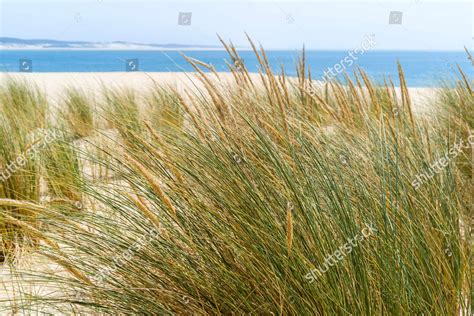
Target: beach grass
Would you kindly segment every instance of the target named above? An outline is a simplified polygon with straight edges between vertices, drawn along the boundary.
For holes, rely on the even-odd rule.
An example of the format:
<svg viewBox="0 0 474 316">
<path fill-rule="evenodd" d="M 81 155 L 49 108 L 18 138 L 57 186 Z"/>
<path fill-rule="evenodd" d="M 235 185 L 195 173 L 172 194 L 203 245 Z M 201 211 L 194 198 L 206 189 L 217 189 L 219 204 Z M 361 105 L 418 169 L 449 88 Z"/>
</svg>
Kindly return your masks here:
<svg viewBox="0 0 474 316">
<path fill-rule="evenodd" d="M 470 261 L 472 250 L 470 235 L 471 179 L 466 169 L 472 144 L 473 83 L 460 71 L 457 86 L 438 95 L 430 119 L 416 115 L 401 65 L 398 70 L 401 87 L 396 89 L 389 78 L 383 86 L 376 86 L 360 68 L 345 83 L 331 82 L 324 85 L 312 81 L 303 55 L 297 63 L 298 78 L 287 78 L 284 73 L 274 74 L 263 51 L 251 43 L 260 62 L 260 80 L 250 75 L 233 46 L 225 44 L 229 53 L 232 82 L 220 82 L 212 66 L 188 58 L 200 81 L 199 91 L 179 91 L 173 88 L 156 86 L 147 94 L 126 90 L 105 90 L 102 113 L 107 127 L 101 130 L 90 115 L 91 101 L 81 97 L 71 102 L 89 113 L 82 118 L 70 110 L 68 133 L 77 137 L 87 136 L 88 150 L 67 138 L 47 148 L 43 166 L 48 185 L 47 195 L 75 201 L 92 200 L 77 216 L 63 204 L 42 203 L 36 195 L 0 196 L 0 211 L 8 215 L 13 201 L 36 215 L 35 225 L 47 224 L 38 250 L 63 268 L 64 273 L 45 272 L 29 280 L 39 284 L 55 284 L 63 290 L 21 301 L 24 312 L 39 310 L 45 307 L 59 313 L 78 309 L 85 314 L 188 314 L 369 315 L 392 314 L 469 315 L 471 298 Z M 82 175 L 79 166 L 89 163 L 105 167 L 114 177 L 99 179 Z M 443 157 L 449 161 L 441 167 L 432 167 Z M 22 139 L 11 133 L 10 146 Z M 461 140 L 464 147 L 451 154 Z M 15 151 L 9 148 L 2 151 L 14 156 Z M 10 214 L 4 222 L 12 222 Z"/>
<path fill-rule="evenodd" d="M 88 96 L 85 92 L 73 88 L 66 91 L 61 112 L 61 117 L 75 138 L 84 138 L 90 136 L 94 129 L 94 118 L 95 114 L 94 112 L 96 107 L 94 98 Z"/>
<path fill-rule="evenodd" d="M 25 82 L 17 82 L 8 79 L 0 89 L 0 198 L 40 202 L 40 167 L 39 160 L 35 152 L 35 148 L 41 140 L 43 132 L 42 128 L 46 126 L 47 105 L 43 95 L 35 86 L 30 86 Z M 14 223 L 8 222 L 3 215 L 0 219 L 0 262 L 13 260 L 20 251 L 22 246 L 34 244 L 35 240 Z M 20 219 L 30 220 L 32 215 L 28 210 L 20 207 L 7 207 L 0 207 L 2 213 Z"/>
</svg>

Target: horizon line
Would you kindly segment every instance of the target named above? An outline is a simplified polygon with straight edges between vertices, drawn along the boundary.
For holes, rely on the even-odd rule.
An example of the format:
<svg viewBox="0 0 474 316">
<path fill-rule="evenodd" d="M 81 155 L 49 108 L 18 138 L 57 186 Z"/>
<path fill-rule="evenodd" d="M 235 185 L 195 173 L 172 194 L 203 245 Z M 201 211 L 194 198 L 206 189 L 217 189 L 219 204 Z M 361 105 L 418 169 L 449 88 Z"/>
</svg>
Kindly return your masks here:
<svg viewBox="0 0 474 316">
<path fill-rule="evenodd" d="M 194 44 L 172 43 L 144 43 L 130 42 L 122 40 L 103 41 L 67 40 L 62 40 L 43 38 L 34 39 L 30 38 L 26 39 L 24 38 L 5 36 L 0 36 L 0 50 L 10 51 L 31 50 L 75 50 L 104 51 L 160 51 L 158 50 L 174 51 L 185 50 L 190 51 L 194 50 L 207 51 L 215 51 L 226 50 L 221 44 Z M 143 46 L 143 48 L 123 48 L 79 47 L 39 47 L 35 48 L 7 47 L 2 46 L 17 45 L 14 43 L 4 45 L 2 39 L 8 39 L 24 41 L 40 41 L 77 44 L 125 44 Z M 370 49 L 371 52 L 396 51 L 427 52 L 461 52 L 465 50 L 466 44 L 462 47 L 458 48 L 437 48 L 433 49 L 413 48 L 399 49 L 401 48 L 386 48 Z M 302 51 L 303 49 L 306 51 L 349 51 L 355 49 L 354 47 L 349 48 L 345 47 L 341 48 L 306 48 L 304 42 L 299 48 L 293 47 L 282 47 L 264 48 L 265 51 Z M 251 46 L 235 46 L 236 49 L 245 51 L 249 50 L 253 50 Z M 41 45 L 41 43 L 36 44 L 18 43 L 18 45 Z"/>
</svg>

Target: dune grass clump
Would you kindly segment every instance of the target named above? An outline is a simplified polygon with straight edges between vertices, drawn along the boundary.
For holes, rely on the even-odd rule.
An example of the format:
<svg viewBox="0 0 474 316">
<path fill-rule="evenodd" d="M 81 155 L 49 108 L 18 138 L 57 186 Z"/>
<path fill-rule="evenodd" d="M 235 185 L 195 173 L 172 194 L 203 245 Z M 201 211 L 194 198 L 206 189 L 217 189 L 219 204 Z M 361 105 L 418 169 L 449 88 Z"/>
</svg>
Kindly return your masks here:
<svg viewBox="0 0 474 316">
<path fill-rule="evenodd" d="M 44 163 L 50 164 L 53 160 L 45 161 L 48 154 L 57 156 L 60 152 L 55 143 L 61 135 L 58 129 L 52 128 L 48 118 L 49 110 L 44 94 L 35 87 L 26 82 L 19 82 L 8 80 L 0 88 L 0 198 L 15 201 L 23 201 L 27 203 L 38 203 L 48 197 L 50 193 L 44 186 Z M 3 213 L 0 219 L 0 256 L 11 263 L 23 249 L 35 249 L 38 245 L 37 234 L 26 228 L 38 229 L 41 225 L 36 213 L 21 204 L 0 205 L 0 209 Z M 70 168 L 72 159 L 68 158 L 58 165 L 48 165 L 49 174 L 58 173 L 59 168 Z M 61 181 L 66 182 L 63 173 Z M 78 180 L 78 174 L 73 178 Z"/>
<path fill-rule="evenodd" d="M 38 202 L 40 198 L 39 158 L 37 154 L 39 144 L 43 136 L 44 129 L 47 125 L 48 105 L 44 94 L 36 87 L 27 82 L 23 82 L 7 79 L 0 87 L 0 198 Z M 37 242 L 18 225 L 6 220 L 5 216 L 0 216 L 0 261 L 14 258 L 23 246 Z M 34 223 L 34 216 L 30 217 L 30 211 L 21 207 L 6 206 L 0 207 L 0 211 L 19 220 L 27 218 Z"/>
<path fill-rule="evenodd" d="M 122 90 L 111 90 L 105 92 L 105 117 L 110 127 L 119 130 L 120 132 L 124 132 L 128 130 L 135 131 L 141 130 L 140 119 L 140 111 L 137 96 L 135 91 L 127 89 Z"/>
<path fill-rule="evenodd" d="M 111 90 L 105 91 L 105 103 L 103 108 L 104 118 L 107 123 L 109 128 L 111 128 L 119 134 L 122 142 L 131 148 L 136 148 L 136 135 L 141 134 L 145 128 L 142 123 L 142 116 L 140 112 L 141 104 L 135 91 L 128 89 L 117 89 L 115 90 Z"/>
<path fill-rule="evenodd" d="M 119 137 L 107 137 L 107 151 L 97 144 L 97 150 L 83 153 L 86 159 L 104 166 L 115 175 L 107 182 L 84 178 L 59 164 L 73 155 L 69 146 L 54 151 L 53 162 L 44 165 L 58 178 L 70 179 L 75 192 L 96 203 L 95 211 L 58 221 L 51 215 L 61 207 L 35 208 L 51 229 L 41 248 L 42 253 L 60 263 L 66 273 L 45 273 L 33 281 L 61 285 L 63 291 L 25 301 L 25 311 L 46 306 L 60 312 L 78 308 L 84 313 L 129 314 L 214 314 L 344 315 L 417 314 L 449 315 L 468 314 L 471 284 L 469 277 L 469 183 L 458 163 L 450 163 L 417 188 L 412 181 L 455 145 L 439 121 L 446 122 L 443 115 L 428 121 L 413 114 L 411 98 L 400 65 L 399 72 L 401 87 L 397 91 L 390 80 L 383 86 L 375 86 L 361 69 L 344 85 L 334 81 L 321 88 L 312 81 L 303 56 L 297 64 L 297 79 L 273 74 L 263 49 L 259 51 L 251 43 L 260 62 L 260 79 L 250 75 L 233 47 L 224 43 L 230 55 L 229 66 L 234 82 L 218 84 L 212 66 L 190 59 L 204 88 L 197 93 L 187 92 L 185 96 L 166 88 L 155 88 L 147 104 L 157 115 L 143 114 L 138 97 L 132 92 L 106 91 L 106 120 Z M 472 84 L 464 82 L 454 93 L 453 107 L 465 107 Z M 75 198 L 65 185 L 54 189 L 57 195 Z M 460 126 L 465 126 L 470 116 L 458 115 Z"/>
<path fill-rule="evenodd" d="M 458 142 L 465 142 L 474 139 L 474 82 L 468 78 L 464 72 L 459 68 L 460 79 L 455 84 L 454 88 L 443 88 L 439 94 L 437 108 L 438 106 L 439 115 L 442 119 L 441 124 L 445 129 L 450 138 L 454 139 Z M 460 169 L 462 169 L 467 178 L 472 177 L 472 148 L 465 148 L 458 162 Z"/>
<path fill-rule="evenodd" d="M 451 128 L 456 131 L 461 132 L 465 135 L 470 134 L 467 132 L 474 130 L 474 98 L 473 81 L 468 79 L 465 73 L 459 67 L 459 71 L 461 79 L 456 83 L 454 88 L 444 88 L 441 92 L 439 102 L 440 100 L 441 114 L 447 123 L 449 123 Z"/>
<path fill-rule="evenodd" d="M 23 128 L 27 131 L 30 132 L 36 129 L 43 129 L 47 127 L 48 113 L 48 104 L 44 95 L 39 89 L 39 88 L 27 82 L 16 81 L 12 79 L 8 79 L 0 88 L 0 108 L 4 117 L 11 122 L 14 122 L 18 124 L 17 128 Z"/>
<path fill-rule="evenodd" d="M 66 137 L 67 134 L 63 132 L 57 131 L 59 134 L 58 140 L 47 147 L 44 151 L 42 158 L 42 164 L 45 171 L 44 174 L 44 178 L 48 191 L 48 196 L 53 200 L 63 200 L 68 201 L 71 203 L 76 203 L 81 201 L 81 192 L 80 188 L 82 176 L 82 170 L 77 151 L 73 144 Z"/>
<path fill-rule="evenodd" d="M 174 176 L 150 155 L 129 157 L 125 160 L 130 169 L 124 178 L 131 188 L 115 187 L 99 199 L 116 214 L 115 222 L 106 217 L 88 220 L 94 228 L 108 233 L 92 250 L 83 244 L 81 249 L 90 261 L 86 264 L 75 262 L 76 267 L 90 276 L 94 285 L 89 287 L 81 282 L 74 282 L 75 286 L 90 294 L 88 304 L 96 304 L 106 311 L 143 313 L 147 311 L 183 313 L 191 311 L 201 314 L 229 314 L 236 311 L 254 313 L 308 314 L 315 310 L 322 313 L 422 313 L 429 310 L 451 315 L 461 308 L 467 291 L 466 276 L 467 267 L 466 244 L 462 239 L 459 224 L 461 207 L 465 207 L 459 194 L 452 187 L 456 180 L 449 169 L 445 177 L 423 187 L 424 198 L 417 200 L 408 175 L 422 168 L 423 164 L 415 165 L 391 136 L 386 139 L 376 131 L 371 132 L 371 141 L 357 139 L 347 142 L 322 135 L 295 138 L 295 143 L 285 148 L 276 146 L 258 127 L 254 126 L 256 133 L 243 144 L 232 139 L 216 137 L 212 143 L 198 141 L 191 135 L 177 147 L 168 148 L 177 160 L 175 167 L 182 177 Z M 368 225 L 376 228 L 376 232 L 340 261 L 311 283 L 310 271 L 323 265 L 326 258 L 363 230 Z M 415 158 L 426 157 L 416 141 L 406 141 L 404 145 L 415 151 Z M 80 231 L 80 239 L 93 240 L 95 235 Z M 341 159 L 341 145 L 349 158 L 346 165 Z M 355 151 L 350 145 L 359 145 Z"/>
<path fill-rule="evenodd" d="M 147 110 L 149 121 L 154 128 L 161 132 L 170 134 L 174 132 L 177 133 L 183 128 L 184 120 L 184 116 L 182 102 L 184 102 L 179 94 L 174 88 L 168 87 L 162 87 L 155 85 L 152 90 L 146 101 L 148 107 Z"/>
<path fill-rule="evenodd" d="M 25 135 L 20 133 L 14 133 L 14 130 L 8 122 L 2 117 L 0 119 L 0 198 L 28 199 L 37 200 L 39 196 L 39 191 L 38 181 L 34 164 L 24 169 L 20 170 L 15 167 L 17 157 L 19 157 L 25 148 Z M 5 220 L 4 216 L 0 216 L 0 236 L 1 240 L 0 247 L 0 261 L 3 262 L 14 255 L 18 249 L 17 247 L 25 237 L 17 226 Z M 17 216 L 21 216 L 26 211 L 16 208 L 0 207 L 2 211 Z"/>
<path fill-rule="evenodd" d="M 82 138 L 90 136 L 94 129 L 95 117 L 95 101 L 89 97 L 82 91 L 75 89 L 70 89 L 65 92 L 65 98 L 63 104 L 64 108 L 61 115 L 68 126 L 74 138 Z"/>
</svg>

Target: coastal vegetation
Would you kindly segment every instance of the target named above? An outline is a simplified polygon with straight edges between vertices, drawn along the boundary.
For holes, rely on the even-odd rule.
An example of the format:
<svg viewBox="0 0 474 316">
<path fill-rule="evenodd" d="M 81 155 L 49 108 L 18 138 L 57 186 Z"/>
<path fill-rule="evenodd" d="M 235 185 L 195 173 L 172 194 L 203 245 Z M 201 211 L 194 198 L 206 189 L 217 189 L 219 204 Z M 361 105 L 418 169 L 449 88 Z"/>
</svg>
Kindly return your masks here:
<svg viewBox="0 0 474 316">
<path fill-rule="evenodd" d="M 296 65 L 298 77 L 273 72 L 264 50 L 251 43 L 261 66 L 258 77 L 249 73 L 234 47 L 223 42 L 228 52 L 229 81 L 208 64 L 188 58 L 199 79 L 193 90 L 157 85 L 150 91 L 104 90 L 100 99 L 72 89 L 65 93 L 58 119 L 43 93 L 29 84 L 11 80 L 0 88 L 0 259 L 26 285 L 47 289 L 33 294 L 20 285 L 13 296 L 0 303 L 5 311 L 80 314 L 174 314 L 383 315 L 469 315 L 472 299 L 470 222 L 472 214 L 472 166 L 474 110 L 473 82 L 458 68 L 458 81 L 436 92 L 429 101 L 430 115 L 418 115 L 400 64 L 398 88 L 389 77 L 381 86 L 374 83 L 361 68 L 341 81 L 329 81 L 323 84 L 313 80 L 303 53 Z M 32 254 L 44 257 L 56 268 L 33 273 L 18 264 Z M 422 174 L 424 181 L 413 184 Z"/>
</svg>

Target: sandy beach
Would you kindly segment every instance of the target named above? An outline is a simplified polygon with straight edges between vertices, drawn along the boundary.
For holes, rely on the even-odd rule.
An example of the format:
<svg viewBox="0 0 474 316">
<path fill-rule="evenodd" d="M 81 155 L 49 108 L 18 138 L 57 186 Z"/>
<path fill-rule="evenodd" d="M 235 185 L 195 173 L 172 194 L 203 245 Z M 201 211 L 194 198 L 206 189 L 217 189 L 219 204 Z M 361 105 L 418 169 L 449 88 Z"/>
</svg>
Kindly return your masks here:
<svg viewBox="0 0 474 316">
<path fill-rule="evenodd" d="M 61 96 L 65 89 L 73 87 L 99 96 L 103 87 L 111 88 L 127 88 L 135 90 L 138 92 L 147 90 L 156 84 L 165 86 L 169 85 L 175 87 L 179 90 L 188 89 L 194 90 L 198 87 L 202 87 L 196 74 L 197 73 L 171 72 L 69 72 L 67 73 L 0 73 L 0 81 L 3 82 L 9 78 L 22 81 L 25 80 L 36 84 L 40 89 L 44 91 L 51 103 L 56 104 L 61 100 Z M 427 101 L 435 95 L 437 89 L 433 88 L 409 88 L 414 106 L 414 111 L 422 113 L 431 110 L 426 107 Z M 214 77 L 215 81 L 230 82 L 234 79 L 230 73 L 218 73 L 219 78 Z M 251 75 L 256 81 L 260 80 L 258 74 L 255 73 Z"/>
<path fill-rule="evenodd" d="M 2 73 L 0 77 L 3 82 L 9 78 L 16 80 L 27 81 L 35 84 L 46 93 L 50 101 L 57 102 L 62 93 L 65 89 L 72 88 L 81 89 L 88 93 L 99 93 L 104 86 L 111 89 L 118 88 L 128 88 L 140 91 L 145 91 L 155 84 L 176 86 L 179 89 L 189 85 L 191 80 L 197 81 L 195 74 L 183 73 L 169 73 L 165 72 L 161 73 L 129 72 L 93 73 L 87 73 Z"/>
</svg>

